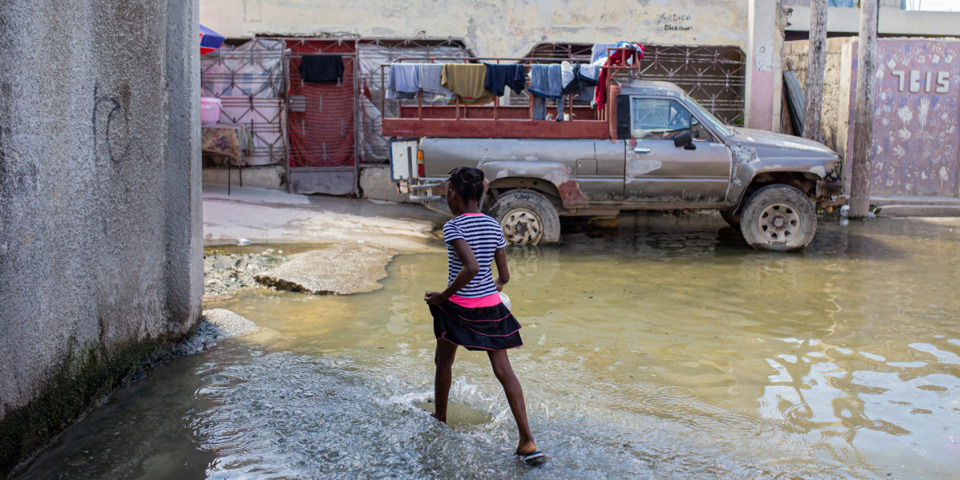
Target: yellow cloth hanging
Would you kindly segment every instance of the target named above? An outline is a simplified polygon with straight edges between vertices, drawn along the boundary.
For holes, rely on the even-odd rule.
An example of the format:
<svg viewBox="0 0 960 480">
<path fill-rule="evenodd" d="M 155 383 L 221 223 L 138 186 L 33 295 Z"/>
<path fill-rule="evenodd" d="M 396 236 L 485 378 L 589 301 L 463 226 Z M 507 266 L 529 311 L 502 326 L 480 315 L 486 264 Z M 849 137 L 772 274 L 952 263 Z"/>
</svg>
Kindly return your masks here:
<svg viewBox="0 0 960 480">
<path fill-rule="evenodd" d="M 441 84 L 458 96 L 461 102 L 468 105 L 476 105 L 490 103 L 494 100 L 493 94 L 484 88 L 486 73 L 486 64 L 444 64 L 441 76 Z"/>
</svg>

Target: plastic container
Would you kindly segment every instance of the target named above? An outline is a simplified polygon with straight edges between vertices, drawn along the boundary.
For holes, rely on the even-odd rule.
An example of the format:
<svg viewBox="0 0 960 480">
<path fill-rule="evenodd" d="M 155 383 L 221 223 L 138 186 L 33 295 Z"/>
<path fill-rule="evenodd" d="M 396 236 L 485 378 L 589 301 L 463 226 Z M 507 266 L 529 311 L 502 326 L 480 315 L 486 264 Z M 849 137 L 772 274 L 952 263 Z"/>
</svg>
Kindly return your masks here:
<svg viewBox="0 0 960 480">
<path fill-rule="evenodd" d="M 201 97 L 201 121 L 202 125 L 212 125 L 218 123 L 220 115 L 222 102 L 219 98 L 211 97 Z"/>
<path fill-rule="evenodd" d="M 508 295 L 501 291 L 498 293 L 500 297 L 502 303 L 506 306 L 508 310 L 512 310 L 512 303 Z"/>
</svg>

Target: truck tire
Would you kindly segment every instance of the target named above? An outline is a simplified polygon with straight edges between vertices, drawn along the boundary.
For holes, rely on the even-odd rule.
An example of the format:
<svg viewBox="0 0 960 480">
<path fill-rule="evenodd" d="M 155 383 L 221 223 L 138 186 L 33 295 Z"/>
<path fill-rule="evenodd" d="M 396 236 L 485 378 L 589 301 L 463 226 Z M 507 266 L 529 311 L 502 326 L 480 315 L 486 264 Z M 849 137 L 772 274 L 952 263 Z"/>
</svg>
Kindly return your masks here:
<svg viewBox="0 0 960 480">
<path fill-rule="evenodd" d="M 507 242 L 511 244 L 524 245 L 540 245 L 559 242 L 560 233 L 560 223 L 558 213 L 550 201 L 541 194 L 531 190 L 523 189 L 511 190 L 496 198 L 489 210 L 490 216 L 497 220 L 500 224 Z"/>
<path fill-rule="evenodd" d="M 741 214 L 741 231 L 747 243 L 754 248 L 776 251 L 789 251 L 803 248 L 811 242 L 816 232 L 817 223 L 814 202 L 801 191 L 791 186 L 779 184 L 765 186 L 753 193 L 747 200 Z"/>
</svg>

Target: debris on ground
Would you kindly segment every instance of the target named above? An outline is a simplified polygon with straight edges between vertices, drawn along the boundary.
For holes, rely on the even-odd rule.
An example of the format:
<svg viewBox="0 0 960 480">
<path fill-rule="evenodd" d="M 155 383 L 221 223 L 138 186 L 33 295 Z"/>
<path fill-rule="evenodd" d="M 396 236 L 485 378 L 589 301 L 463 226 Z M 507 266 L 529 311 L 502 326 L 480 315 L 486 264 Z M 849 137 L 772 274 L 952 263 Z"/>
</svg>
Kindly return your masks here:
<svg viewBox="0 0 960 480">
<path fill-rule="evenodd" d="M 271 270 L 255 275 L 255 279 L 264 285 L 279 289 L 316 294 L 335 294 L 344 295 L 374 291 L 382 287 L 377 280 L 387 277 L 386 266 L 395 255 L 395 252 L 360 242 L 344 242 L 328 248 L 292 255 L 281 265 Z"/>
<path fill-rule="evenodd" d="M 263 252 L 242 254 L 234 253 L 221 253 L 214 249 L 204 255 L 204 295 L 211 295 L 227 294 L 243 288 L 258 287 L 262 289 L 262 285 L 255 280 L 255 275 L 273 268 L 284 262 L 288 256 L 272 249 L 267 249 Z"/>
</svg>

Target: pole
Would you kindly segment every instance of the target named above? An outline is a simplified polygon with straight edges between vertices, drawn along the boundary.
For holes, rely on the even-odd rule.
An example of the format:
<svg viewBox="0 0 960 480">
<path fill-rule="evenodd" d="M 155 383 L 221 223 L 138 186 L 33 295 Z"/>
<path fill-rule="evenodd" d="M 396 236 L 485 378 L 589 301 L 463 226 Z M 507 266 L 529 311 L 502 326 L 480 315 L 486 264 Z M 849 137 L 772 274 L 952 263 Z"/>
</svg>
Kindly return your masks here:
<svg viewBox="0 0 960 480">
<path fill-rule="evenodd" d="M 802 136 L 808 139 L 819 141 L 821 120 L 825 55 L 825 46 L 827 35 L 827 18 L 828 4 L 827 0 L 811 0 L 811 12 L 809 36 L 808 65 L 805 82 L 805 104 L 803 118 L 804 122 Z"/>
<path fill-rule="evenodd" d="M 873 127 L 875 103 L 875 94 L 874 90 L 877 59 L 878 0 L 860 0 L 860 35 L 858 49 L 858 62 L 853 156 L 849 218 L 860 219 L 866 217 L 869 212 L 870 180 L 871 174 L 871 156 L 873 148 Z"/>
</svg>

